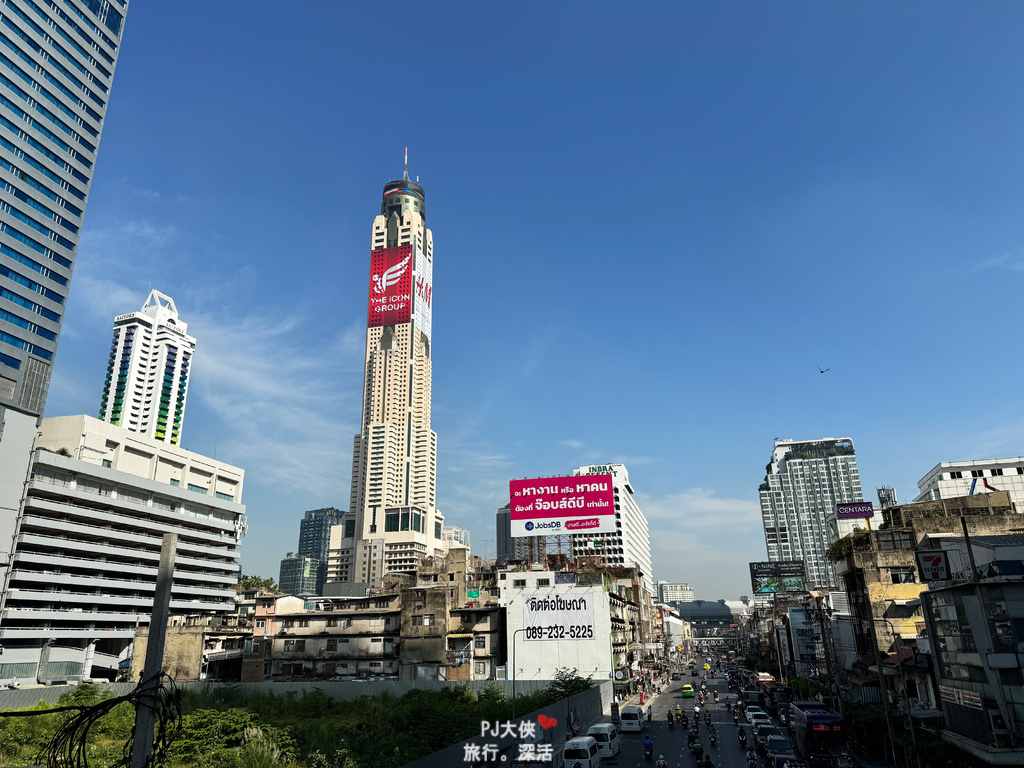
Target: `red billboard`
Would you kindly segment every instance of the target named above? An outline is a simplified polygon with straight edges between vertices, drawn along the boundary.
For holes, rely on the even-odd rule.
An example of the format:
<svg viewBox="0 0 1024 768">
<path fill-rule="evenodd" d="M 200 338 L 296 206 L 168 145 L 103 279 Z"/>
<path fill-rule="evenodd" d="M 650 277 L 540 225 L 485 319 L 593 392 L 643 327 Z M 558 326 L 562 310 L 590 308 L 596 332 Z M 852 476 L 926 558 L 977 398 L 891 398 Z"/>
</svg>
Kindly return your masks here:
<svg viewBox="0 0 1024 768">
<path fill-rule="evenodd" d="M 571 533 L 593 533 L 616 532 L 613 476 L 608 474 L 567 477 L 558 477 L 510 481 L 511 515 L 511 536 L 516 537 Z"/>
<path fill-rule="evenodd" d="M 368 327 L 375 327 L 408 323 L 411 317 L 413 278 L 413 254 L 411 244 L 397 247 L 371 251 L 371 262 L 368 313 Z"/>
</svg>

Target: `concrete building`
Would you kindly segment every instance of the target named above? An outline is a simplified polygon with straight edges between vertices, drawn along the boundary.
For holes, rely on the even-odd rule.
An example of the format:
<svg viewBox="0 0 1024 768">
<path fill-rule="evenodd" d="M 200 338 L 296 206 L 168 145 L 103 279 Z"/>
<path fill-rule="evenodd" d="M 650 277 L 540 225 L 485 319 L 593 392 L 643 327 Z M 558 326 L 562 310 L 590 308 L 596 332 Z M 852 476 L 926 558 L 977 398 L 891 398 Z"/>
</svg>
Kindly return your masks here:
<svg viewBox="0 0 1024 768">
<path fill-rule="evenodd" d="M 43 419 L 15 535 L 11 566 L 4 570 L 3 602 L 0 606 L 0 683 L 57 682 L 91 677 L 114 679 L 120 662 L 127 658 L 137 625 L 149 623 L 163 533 L 179 534 L 171 607 L 173 613 L 205 615 L 233 612 L 239 571 L 239 541 L 245 529 L 242 470 L 84 415 Z"/>
<path fill-rule="evenodd" d="M 914 501 L 925 501 L 988 493 L 1001 490 L 1007 491 L 1016 511 L 1024 513 L 1024 456 L 998 459 L 946 462 L 937 465 L 918 481 L 919 496 Z"/>
<path fill-rule="evenodd" d="M 455 526 L 443 526 L 442 533 L 442 540 L 445 551 L 454 548 L 470 549 L 470 544 L 471 532 L 467 529 L 460 528 Z"/>
<path fill-rule="evenodd" d="M 329 596 L 307 599 L 296 596 L 260 595 L 255 604 L 253 646 L 247 650 L 243 664 L 243 681 L 301 677 L 311 679 L 387 676 L 405 680 L 494 680 L 499 666 L 504 663 L 503 627 L 493 566 L 456 547 L 445 556 L 421 560 L 416 575 L 398 574 L 386 578 L 382 588 L 363 588 L 366 594 Z"/>
<path fill-rule="evenodd" d="M 170 617 L 166 631 L 163 670 L 178 683 L 207 680 L 237 682 L 241 680 L 242 660 L 246 645 L 251 643 L 253 629 L 251 620 L 243 616 L 178 615 Z M 143 672 L 150 627 L 141 625 L 136 634 L 130 665 L 129 681 L 139 681 Z"/>
<path fill-rule="evenodd" d="M 443 554 L 443 518 L 436 508 L 436 473 L 437 435 L 431 428 L 431 338 L 433 234 L 425 225 L 425 194 L 422 186 L 409 180 L 407 171 L 403 179 L 384 186 L 380 215 L 373 220 L 363 405 L 360 433 L 354 437 L 350 513 L 352 537 L 344 527 L 328 559 L 329 579 L 380 584 L 386 575 L 414 572 L 423 557 Z"/>
<path fill-rule="evenodd" d="M 969 554 L 964 537 L 942 537 L 930 542 L 931 549 L 945 549 L 949 554 L 951 578 L 933 582 L 922 596 L 925 623 L 932 646 L 933 671 L 939 684 L 939 698 L 945 725 L 941 736 L 986 763 L 1004 765 L 1024 763 L 1024 685 L 1020 660 L 1024 647 L 1024 535 L 971 535 Z M 972 579 L 971 558 L 975 566 Z"/>
<path fill-rule="evenodd" d="M 688 583 L 676 583 L 664 581 L 657 581 L 657 598 L 660 603 L 689 602 L 694 601 L 694 592 Z"/>
<path fill-rule="evenodd" d="M 43 413 L 103 124 L 119 50 L 128 0 L 73 0 L 55 4 L 8 0 L 0 11 L 5 27 L 5 78 L 0 85 L 4 97 L 0 117 L 0 176 L 3 180 L 0 196 L 0 565 L 9 560 L 38 420 Z"/>
<path fill-rule="evenodd" d="M 197 340 L 187 334 L 187 324 L 180 320 L 173 299 L 153 289 L 140 311 L 117 316 L 114 321 L 113 338 L 100 407 L 99 419 L 174 445 L 180 444 L 190 368 Z"/>
<path fill-rule="evenodd" d="M 828 515 L 835 512 L 836 504 L 863 501 L 859 474 L 853 442 L 850 438 L 824 438 L 812 441 L 776 440 L 764 479 L 759 489 L 760 505 L 769 561 L 804 560 L 809 589 L 825 589 L 837 583 L 832 567 L 825 554 L 831 540 L 827 524 Z"/>
<path fill-rule="evenodd" d="M 526 680 L 551 680 L 559 668 L 575 669 L 584 677 L 591 675 L 598 681 L 613 678 L 613 666 L 620 684 L 629 680 L 632 665 L 626 661 L 630 643 L 638 643 L 639 606 L 612 587 L 612 579 L 600 573 L 579 573 L 533 570 L 529 571 L 503 571 L 498 573 L 500 601 L 506 612 L 507 657 L 509 661 L 507 679 Z M 580 613 L 589 618 L 591 630 L 570 640 L 535 636 L 535 618 L 543 613 L 541 609 L 533 610 L 531 601 L 546 599 L 580 607 Z"/>
<path fill-rule="evenodd" d="M 559 548 L 549 545 L 549 537 L 543 536 L 511 537 L 511 505 L 507 504 L 497 511 L 496 521 L 497 561 L 500 566 L 515 561 L 541 564 L 546 563 L 549 552 L 554 553 Z M 567 548 L 571 550 L 571 545 Z"/>
<path fill-rule="evenodd" d="M 312 596 L 319 595 L 318 576 L 321 570 L 321 563 L 317 558 L 304 555 L 296 555 L 290 554 L 281 561 L 279 573 L 278 586 L 284 593 L 295 595 Z"/>
<path fill-rule="evenodd" d="M 634 492 L 629 481 L 628 470 L 622 464 L 590 465 L 574 470 L 573 476 L 612 474 L 614 487 L 617 533 L 572 535 L 572 559 L 589 558 L 604 566 L 611 567 L 638 568 L 642 574 L 648 594 L 655 595 L 655 587 L 652 574 L 650 539 L 647 520 L 633 498 Z"/>
</svg>

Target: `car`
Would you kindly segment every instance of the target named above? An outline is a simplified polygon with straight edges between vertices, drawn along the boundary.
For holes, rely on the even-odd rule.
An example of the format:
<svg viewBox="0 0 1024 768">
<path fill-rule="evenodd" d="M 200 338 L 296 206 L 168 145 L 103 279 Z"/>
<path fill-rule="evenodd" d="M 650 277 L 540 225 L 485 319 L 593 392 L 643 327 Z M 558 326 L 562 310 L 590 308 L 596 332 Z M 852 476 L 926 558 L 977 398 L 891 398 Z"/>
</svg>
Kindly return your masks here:
<svg viewBox="0 0 1024 768">
<path fill-rule="evenodd" d="M 694 697 L 695 693 L 694 689 L 691 685 L 687 684 L 683 686 L 682 685 L 681 694 L 682 697 Z"/>
<path fill-rule="evenodd" d="M 682 673 L 678 672 L 675 672 L 671 673 L 671 680 L 673 681 L 677 681 L 682 679 Z"/>
<path fill-rule="evenodd" d="M 772 723 L 769 714 L 762 712 L 754 712 L 749 715 L 748 720 L 751 726 L 755 726 L 759 724 L 764 724 L 771 725 Z"/>
<path fill-rule="evenodd" d="M 770 764 L 778 761 L 778 757 L 789 756 L 796 757 L 794 748 L 791 742 L 787 738 L 779 736 L 770 738 L 766 741 L 765 754 Z"/>
<path fill-rule="evenodd" d="M 760 706 L 754 705 L 750 705 L 745 707 L 743 711 L 745 719 L 749 722 L 751 713 L 763 712 Z"/>
<path fill-rule="evenodd" d="M 769 738 L 776 737 L 780 737 L 783 735 L 779 729 L 768 723 L 759 723 L 753 726 L 753 733 L 756 751 L 761 754 L 766 754 L 766 745 Z"/>
</svg>

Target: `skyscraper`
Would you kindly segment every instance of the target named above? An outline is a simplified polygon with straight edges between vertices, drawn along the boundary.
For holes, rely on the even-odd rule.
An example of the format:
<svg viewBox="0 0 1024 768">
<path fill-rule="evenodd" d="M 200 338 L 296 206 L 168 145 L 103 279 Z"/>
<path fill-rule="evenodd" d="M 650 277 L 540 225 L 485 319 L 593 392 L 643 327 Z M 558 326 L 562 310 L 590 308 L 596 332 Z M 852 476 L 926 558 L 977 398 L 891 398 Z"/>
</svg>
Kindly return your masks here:
<svg viewBox="0 0 1024 768">
<path fill-rule="evenodd" d="M 332 507 L 306 511 L 300 525 L 298 549 L 295 553 L 296 557 L 289 556 L 281 561 L 280 573 L 278 582 L 281 589 L 295 593 L 300 592 L 321 595 L 323 586 L 327 579 L 327 566 L 332 527 L 341 524 L 346 512 Z"/>
<path fill-rule="evenodd" d="M 590 465 L 574 470 L 573 476 L 580 476 L 600 474 L 611 474 L 613 478 L 616 523 L 618 528 L 617 533 L 591 534 L 572 534 L 573 557 L 596 557 L 605 565 L 616 567 L 639 567 L 649 594 L 657 595 L 653 578 L 649 531 L 646 518 L 633 498 L 634 492 L 630 483 L 627 469 L 621 464 Z"/>
<path fill-rule="evenodd" d="M 179 320 L 175 304 L 169 296 L 152 289 L 141 311 L 117 316 L 114 321 L 113 338 L 99 414 L 99 419 L 174 445 L 179 445 L 187 392 L 189 370 L 196 343 L 195 339 L 187 334 L 187 324 Z"/>
<path fill-rule="evenodd" d="M 413 572 L 420 558 L 443 551 L 443 518 L 436 509 L 436 462 L 437 438 L 430 425 L 431 385 L 432 233 L 425 225 L 425 195 L 422 186 L 409 180 L 407 169 L 402 180 L 389 182 L 384 188 L 380 214 L 372 221 L 370 271 L 363 404 L 360 434 L 354 437 L 350 507 L 351 537 L 339 537 L 340 545 L 331 551 L 331 580 L 378 584 L 387 573 Z"/>
<path fill-rule="evenodd" d="M 853 442 L 850 438 L 825 438 L 811 441 L 776 440 L 765 478 L 759 489 L 761 510 L 769 561 L 804 560 L 808 586 L 812 588 L 836 587 L 836 579 L 831 565 L 824 555 L 830 542 L 825 522 L 827 515 L 835 510 L 837 504 L 862 501 L 862 490 Z"/>
<path fill-rule="evenodd" d="M 38 420 L 43 411 L 81 228 L 116 63 L 128 0 L 66 0 L 60 3 L 5 0 L 0 7 L 0 174 L 3 189 L 0 193 L 0 557 L 9 552 Z"/>
</svg>

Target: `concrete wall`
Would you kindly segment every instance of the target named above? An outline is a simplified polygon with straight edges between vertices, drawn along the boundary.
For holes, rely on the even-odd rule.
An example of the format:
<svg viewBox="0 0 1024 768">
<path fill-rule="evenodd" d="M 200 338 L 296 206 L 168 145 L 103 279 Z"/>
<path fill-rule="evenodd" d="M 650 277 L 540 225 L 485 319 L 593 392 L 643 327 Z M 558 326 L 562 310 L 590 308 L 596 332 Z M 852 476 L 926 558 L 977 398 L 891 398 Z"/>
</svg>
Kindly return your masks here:
<svg viewBox="0 0 1024 768">
<path fill-rule="evenodd" d="M 537 733 L 542 735 L 538 743 L 552 743 L 554 760 L 538 764 L 555 768 L 563 768 L 562 751 L 565 742 L 570 736 L 567 726 L 573 719 L 580 734 L 585 734 L 587 728 L 609 713 L 612 699 L 612 681 L 606 681 L 598 686 L 516 719 L 517 724 L 525 720 L 537 721 L 538 715 L 545 715 L 559 721 L 555 727 L 543 732 L 537 726 Z M 497 758 L 500 764 L 509 765 L 517 758 L 519 751 L 512 737 L 499 738 L 489 735 L 477 735 L 469 739 L 408 764 L 404 768 L 450 768 L 457 765 L 474 766 L 496 765 L 495 761 L 469 761 L 465 759 L 467 745 L 496 745 L 502 757 Z M 520 683 L 518 690 L 522 690 L 525 683 Z"/>
<path fill-rule="evenodd" d="M 198 680 L 202 670 L 204 635 L 208 628 L 203 626 L 176 626 L 166 629 L 163 665 L 164 671 L 177 681 Z M 145 661 L 148 644 L 148 627 L 139 627 L 136 634 L 129 680 L 135 682 L 139 680 Z"/>
</svg>

